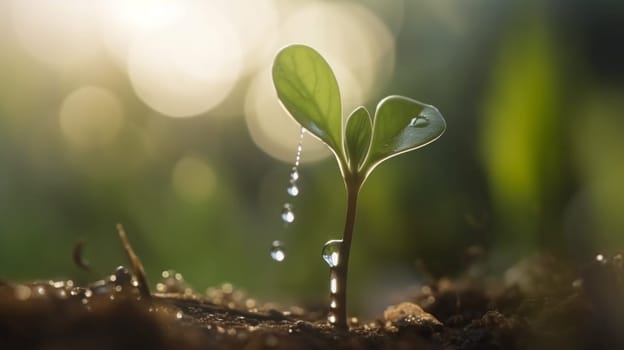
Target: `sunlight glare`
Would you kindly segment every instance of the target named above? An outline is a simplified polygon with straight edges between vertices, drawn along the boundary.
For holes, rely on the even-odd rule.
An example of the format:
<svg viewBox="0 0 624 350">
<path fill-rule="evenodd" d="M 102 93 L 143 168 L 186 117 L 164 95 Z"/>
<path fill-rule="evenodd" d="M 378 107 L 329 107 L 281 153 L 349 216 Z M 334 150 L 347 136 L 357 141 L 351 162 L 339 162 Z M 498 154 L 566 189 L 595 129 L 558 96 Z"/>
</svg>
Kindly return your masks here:
<svg viewBox="0 0 624 350">
<path fill-rule="evenodd" d="M 152 0 L 135 0 L 131 1 L 121 0 L 100 1 L 98 9 L 100 35 L 105 46 L 114 59 L 125 67 L 129 46 L 132 42 L 152 34 L 157 31 L 172 25 L 183 18 L 185 10 L 184 5 L 186 1 Z"/>
<path fill-rule="evenodd" d="M 363 6 L 353 3 L 337 3 L 319 2 L 306 5 L 297 10 L 288 17 L 280 30 L 280 42 L 282 46 L 292 43 L 299 43 L 312 46 L 324 56 L 335 71 L 342 94 L 348 94 L 350 90 L 358 90 L 362 91 L 361 101 L 355 101 L 357 105 L 365 103 L 372 95 L 375 90 L 380 88 L 394 70 L 395 44 L 395 38 L 385 24 L 373 13 Z M 354 85 L 348 84 L 350 79 L 344 75 L 346 71 L 350 72 Z M 345 105 L 346 109 L 354 106 Z M 342 72 L 339 67 L 345 68 Z"/>
<path fill-rule="evenodd" d="M 13 26 L 19 44 L 32 56 L 41 62 L 53 67 L 62 68 L 84 64 L 94 57 L 99 48 L 99 43 L 94 38 L 95 30 L 93 23 L 95 9 L 93 3 L 89 1 L 75 0 L 12 0 L 9 7 Z"/>
<path fill-rule="evenodd" d="M 175 193 L 184 199 L 192 202 L 196 202 L 204 200 L 214 191 L 216 183 L 216 177 L 212 168 L 200 158 L 195 156 L 184 156 L 175 164 L 172 175 L 172 185 Z"/>
<path fill-rule="evenodd" d="M 187 11 L 177 20 L 132 43 L 128 55 L 128 71 L 131 82 L 138 96 L 150 107 L 167 116 L 178 117 L 194 116 L 206 112 L 220 104 L 229 94 L 237 82 L 242 68 L 242 53 L 238 37 L 230 22 L 219 8 L 209 6 L 206 2 L 192 11 Z"/>
</svg>

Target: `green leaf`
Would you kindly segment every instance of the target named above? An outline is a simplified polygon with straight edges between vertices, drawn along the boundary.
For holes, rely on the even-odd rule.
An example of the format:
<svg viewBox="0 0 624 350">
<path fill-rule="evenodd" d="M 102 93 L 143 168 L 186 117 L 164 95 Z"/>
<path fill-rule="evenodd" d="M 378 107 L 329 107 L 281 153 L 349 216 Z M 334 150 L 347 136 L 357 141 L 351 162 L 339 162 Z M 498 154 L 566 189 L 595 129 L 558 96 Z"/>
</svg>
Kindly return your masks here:
<svg viewBox="0 0 624 350">
<path fill-rule="evenodd" d="M 338 85 L 333 72 L 323 57 L 316 51 L 308 46 L 300 45 L 291 45 L 281 50 L 275 58 L 272 72 L 274 84 L 279 98 L 283 105 L 294 119 L 311 133 L 327 144 L 339 158 L 343 157 L 342 144 L 342 131 L 341 100 Z"/>
<path fill-rule="evenodd" d="M 385 160 L 394 156 L 425 146 L 440 137 L 446 129 L 446 123 L 443 117 L 436 108 L 402 96 L 388 96 L 378 104 L 373 125 L 373 136 L 368 158 L 365 165 L 365 177 L 378 165 Z"/>
<path fill-rule="evenodd" d="M 359 169 L 363 164 L 370 147 L 372 131 L 372 123 L 370 115 L 364 107 L 358 107 L 349 117 L 347 120 L 345 138 L 346 136 L 346 152 L 349 163 L 349 166 L 352 173 L 357 173 Z"/>
</svg>

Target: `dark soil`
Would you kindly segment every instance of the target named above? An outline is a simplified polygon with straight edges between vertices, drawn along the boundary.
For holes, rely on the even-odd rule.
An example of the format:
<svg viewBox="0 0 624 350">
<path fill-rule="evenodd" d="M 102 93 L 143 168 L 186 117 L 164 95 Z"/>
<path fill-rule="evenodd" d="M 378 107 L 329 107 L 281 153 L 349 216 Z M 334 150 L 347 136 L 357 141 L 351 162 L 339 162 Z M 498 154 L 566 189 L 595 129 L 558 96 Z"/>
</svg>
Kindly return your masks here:
<svg viewBox="0 0 624 350">
<path fill-rule="evenodd" d="M 338 331 L 326 323 L 324 312 L 305 310 L 299 307 L 283 308 L 270 304 L 261 305 L 228 284 L 210 290 L 204 295 L 195 294 L 174 271 L 166 272 L 155 293 L 142 296 L 135 274 L 121 267 L 108 278 L 79 288 L 70 281 L 49 281 L 24 284 L 4 283 L 0 286 L 0 349 L 330 349 L 620 349 L 624 343 L 621 333 L 624 288 L 621 257 L 594 262 L 579 271 L 563 268 L 552 259 L 536 258 L 515 267 L 520 278 L 515 285 L 499 289 L 465 279 L 454 281 L 443 279 L 431 285 L 420 288 L 409 301 L 422 306 L 442 323 L 408 315 L 387 320 L 382 316 L 369 322 L 353 322 L 350 331 Z"/>
<path fill-rule="evenodd" d="M 0 349 L 459 349 L 624 349 L 624 274 L 622 257 L 618 255 L 610 259 L 600 257 L 579 268 L 572 268 L 549 257 L 536 257 L 519 263 L 505 275 L 514 283 L 486 283 L 484 278 L 441 279 L 429 285 L 419 287 L 405 303 L 388 310 L 376 319 L 367 321 L 352 319 L 349 331 L 338 331 L 326 322 L 326 311 L 294 307 L 286 308 L 270 303 L 262 304 L 228 284 L 210 289 L 204 294 L 195 293 L 176 272 L 166 270 L 154 293 L 147 288 L 141 265 L 120 228 L 120 235 L 131 262 L 132 271 L 120 266 L 111 276 L 84 286 L 77 286 L 71 281 L 53 281 L 18 283 L 0 282 Z M 75 256 L 78 265 L 83 265 L 78 251 Z"/>
</svg>

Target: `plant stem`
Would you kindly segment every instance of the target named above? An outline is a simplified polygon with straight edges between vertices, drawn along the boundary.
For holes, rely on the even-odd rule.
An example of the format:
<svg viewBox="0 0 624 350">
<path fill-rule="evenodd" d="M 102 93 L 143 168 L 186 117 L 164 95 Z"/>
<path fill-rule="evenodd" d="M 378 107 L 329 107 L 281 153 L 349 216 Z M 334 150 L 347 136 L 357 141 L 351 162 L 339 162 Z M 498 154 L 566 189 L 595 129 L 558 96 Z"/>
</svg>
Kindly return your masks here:
<svg viewBox="0 0 624 350">
<path fill-rule="evenodd" d="M 361 182 L 357 181 L 346 181 L 347 197 L 347 210 L 342 243 L 340 246 L 338 263 L 335 268 L 338 288 L 335 296 L 337 304 L 334 312 L 335 320 L 335 327 L 346 330 L 348 329 L 347 320 L 347 305 L 346 301 L 348 266 L 351 244 L 355 221 L 356 213 L 357 200 Z"/>
</svg>

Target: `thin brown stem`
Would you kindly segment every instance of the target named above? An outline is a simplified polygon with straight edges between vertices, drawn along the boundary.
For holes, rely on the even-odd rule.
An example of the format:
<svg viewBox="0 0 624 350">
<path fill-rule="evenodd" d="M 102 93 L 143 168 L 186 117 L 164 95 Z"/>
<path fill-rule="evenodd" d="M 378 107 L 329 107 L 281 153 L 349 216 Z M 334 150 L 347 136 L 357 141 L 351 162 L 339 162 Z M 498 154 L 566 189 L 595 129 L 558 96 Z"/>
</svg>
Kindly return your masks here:
<svg viewBox="0 0 624 350">
<path fill-rule="evenodd" d="M 145 275 L 144 269 L 141 261 L 135 253 L 128 239 L 125 231 L 122 225 L 119 222 L 116 226 L 118 234 L 123 246 L 125 252 L 129 259 L 133 269 L 134 274 L 137 280 L 138 284 L 137 288 L 138 288 L 141 295 L 144 299 L 150 299 L 151 295 L 147 281 Z"/>
<path fill-rule="evenodd" d="M 339 250 L 339 257 L 337 266 L 335 267 L 338 287 L 335 297 L 337 306 L 334 310 L 335 321 L 334 325 L 338 328 L 344 330 L 348 329 L 347 318 L 347 286 L 348 266 L 350 250 L 354 227 L 356 214 L 357 199 L 360 187 L 360 181 L 347 181 L 347 210 L 342 243 Z"/>
</svg>

